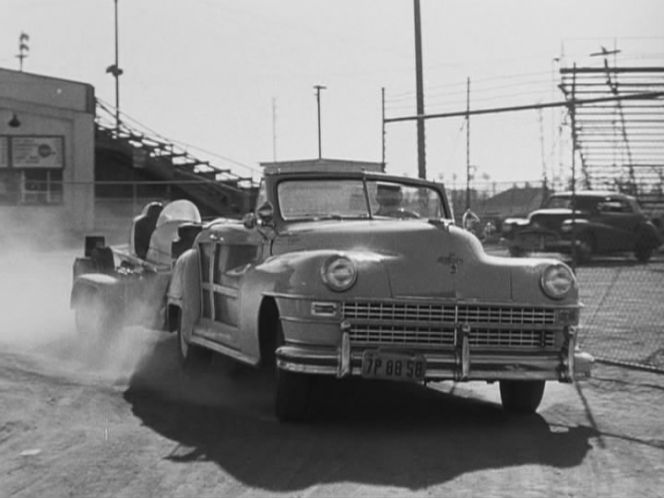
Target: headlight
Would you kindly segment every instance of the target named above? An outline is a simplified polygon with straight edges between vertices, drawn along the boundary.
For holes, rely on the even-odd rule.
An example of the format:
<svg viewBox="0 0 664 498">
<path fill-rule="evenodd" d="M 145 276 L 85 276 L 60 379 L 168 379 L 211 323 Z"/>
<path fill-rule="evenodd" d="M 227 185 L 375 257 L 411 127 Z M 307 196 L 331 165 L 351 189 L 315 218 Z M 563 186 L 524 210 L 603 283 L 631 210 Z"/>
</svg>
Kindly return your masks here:
<svg viewBox="0 0 664 498">
<path fill-rule="evenodd" d="M 321 277 L 323 281 L 331 290 L 339 292 L 348 290 L 353 286 L 357 279 L 357 270 L 353 261 L 347 257 L 338 255 L 328 258 L 321 267 Z"/>
<path fill-rule="evenodd" d="M 541 286 L 544 293 L 549 297 L 553 299 L 562 299 L 572 290 L 575 284 L 575 278 L 571 271 L 567 266 L 560 264 L 556 264 L 547 267 L 543 272 L 541 278 Z"/>
</svg>

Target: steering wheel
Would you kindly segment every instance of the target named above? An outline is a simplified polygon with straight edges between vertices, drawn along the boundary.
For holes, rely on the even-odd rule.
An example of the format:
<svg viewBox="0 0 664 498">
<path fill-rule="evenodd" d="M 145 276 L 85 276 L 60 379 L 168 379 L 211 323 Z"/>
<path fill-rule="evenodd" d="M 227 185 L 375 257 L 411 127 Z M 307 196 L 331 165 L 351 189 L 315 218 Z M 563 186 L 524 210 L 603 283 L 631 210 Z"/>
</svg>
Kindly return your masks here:
<svg viewBox="0 0 664 498">
<path fill-rule="evenodd" d="M 399 209 L 394 209 L 384 212 L 376 214 L 390 217 L 402 219 L 411 219 L 420 218 L 419 214 L 413 211 L 402 208 L 397 208 Z"/>
</svg>

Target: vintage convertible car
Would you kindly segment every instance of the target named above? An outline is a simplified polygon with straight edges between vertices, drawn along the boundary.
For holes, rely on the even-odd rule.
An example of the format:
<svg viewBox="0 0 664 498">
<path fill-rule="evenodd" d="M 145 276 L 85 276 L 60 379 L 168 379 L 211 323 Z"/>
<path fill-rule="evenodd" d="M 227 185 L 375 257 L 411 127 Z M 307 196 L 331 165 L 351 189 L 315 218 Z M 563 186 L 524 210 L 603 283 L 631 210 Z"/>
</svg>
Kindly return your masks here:
<svg viewBox="0 0 664 498">
<path fill-rule="evenodd" d="M 620 252 L 633 252 L 638 261 L 647 262 L 653 253 L 662 243 L 661 237 L 655 225 L 645 217 L 640 207 L 634 198 L 620 193 L 604 191 L 579 191 L 573 196 L 571 192 L 562 192 L 554 194 L 547 199 L 542 208 L 532 212 L 526 219 L 508 218 L 502 224 L 502 241 L 508 248 L 512 256 L 522 256 L 529 252 L 552 252 L 571 253 L 575 247 L 577 261 L 582 263 L 590 260 L 593 255 Z"/>
<path fill-rule="evenodd" d="M 576 278 L 568 266 L 553 259 L 513 259 L 487 255 L 476 237 L 456 225 L 442 185 L 422 180 L 397 177 L 360 167 L 330 165 L 314 168 L 296 163 L 285 166 L 267 165 L 254 211 L 239 222 L 225 219 L 203 223 L 194 219 L 176 221 L 166 237 L 151 236 L 145 260 L 138 257 L 115 268 L 99 262 L 106 248 L 89 249 L 89 256 L 76 262 L 72 305 L 84 318 L 91 301 L 117 316 L 148 317 L 152 323 L 177 334 L 178 354 L 185 369 L 214 351 L 249 365 L 276 369 L 275 411 L 279 420 L 298 420 L 310 415 L 310 396 L 317 376 L 354 377 L 423 383 L 442 380 L 499 382 L 503 407 L 509 411 L 534 412 L 540 403 L 546 381 L 570 382 L 590 374 L 592 358 L 575 347 L 580 305 Z M 154 260 L 154 253 L 167 257 L 160 261 Z M 155 231 L 164 225 L 157 221 Z"/>
</svg>

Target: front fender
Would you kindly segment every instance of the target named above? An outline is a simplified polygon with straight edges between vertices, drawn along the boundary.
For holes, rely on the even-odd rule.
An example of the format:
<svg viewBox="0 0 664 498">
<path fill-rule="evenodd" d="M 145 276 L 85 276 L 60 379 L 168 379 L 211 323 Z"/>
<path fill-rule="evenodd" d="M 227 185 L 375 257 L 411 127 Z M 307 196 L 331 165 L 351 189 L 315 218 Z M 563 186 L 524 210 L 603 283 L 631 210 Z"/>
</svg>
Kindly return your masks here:
<svg viewBox="0 0 664 498">
<path fill-rule="evenodd" d="M 512 266 L 511 270 L 512 288 L 512 298 L 514 302 L 525 303 L 536 305 L 579 306 L 579 296 L 578 281 L 574 278 L 574 286 L 564 298 L 555 300 L 548 297 L 542 289 L 541 282 L 541 278 L 545 269 L 552 265 L 566 265 L 559 260 L 548 258 L 513 258 L 522 264 Z M 570 273 L 573 273 L 570 268 Z"/>
<path fill-rule="evenodd" d="M 115 305 L 121 303 L 123 294 L 122 283 L 120 279 L 112 275 L 97 273 L 86 273 L 75 277 L 70 296 L 70 308 L 74 308 L 80 298 L 84 295 L 92 292 L 97 293 L 104 302 Z"/>
<path fill-rule="evenodd" d="M 272 292 L 277 293 L 309 296 L 316 299 L 337 299 L 341 296 L 355 296 L 390 297 L 391 293 L 389 279 L 383 262 L 397 256 L 383 255 L 368 251 L 311 250 L 286 253 L 270 258 L 256 268 L 256 271 L 264 275 L 272 284 Z M 344 255 L 348 257 L 355 263 L 358 274 L 357 280 L 353 287 L 344 292 L 335 292 L 328 288 L 324 283 L 321 276 L 321 270 L 326 260 L 334 255 Z"/>
<path fill-rule="evenodd" d="M 258 356 L 259 317 L 262 304 L 267 299 L 273 299 L 280 315 L 289 314 L 288 310 L 282 309 L 283 301 L 281 297 L 295 297 L 297 302 L 305 303 L 311 300 L 332 301 L 351 298 L 354 296 L 390 298 L 390 286 L 386 271 L 381 262 L 382 256 L 369 252 L 356 251 L 314 250 L 287 253 L 272 257 L 246 272 L 239 291 L 240 301 L 240 327 L 242 331 L 243 350 L 251 356 Z M 333 292 L 323 283 L 320 272 L 323 262 L 331 256 L 342 253 L 352 258 L 356 263 L 358 271 L 358 279 L 354 286 L 346 292 Z"/>
</svg>

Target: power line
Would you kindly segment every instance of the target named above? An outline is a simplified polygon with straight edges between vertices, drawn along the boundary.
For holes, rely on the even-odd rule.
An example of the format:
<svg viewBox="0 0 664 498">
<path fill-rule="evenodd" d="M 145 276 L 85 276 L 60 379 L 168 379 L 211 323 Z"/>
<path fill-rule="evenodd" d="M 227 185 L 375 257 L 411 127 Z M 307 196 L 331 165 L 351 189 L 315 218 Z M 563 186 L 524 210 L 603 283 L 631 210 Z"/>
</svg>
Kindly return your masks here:
<svg viewBox="0 0 664 498">
<path fill-rule="evenodd" d="M 623 100 L 645 100 L 658 98 L 664 96 L 664 92 L 648 92 L 646 93 L 635 94 L 613 97 L 606 97 L 590 99 L 573 99 L 566 101 L 535 104 L 484 109 L 478 109 L 471 111 L 458 111 L 447 113 L 443 113 L 387 118 L 384 122 L 396 122 L 411 121 L 421 119 L 429 119 L 453 117 L 458 117 L 467 115 L 473 115 L 510 112 L 539 109 L 558 107 L 565 107 Z"/>
</svg>

